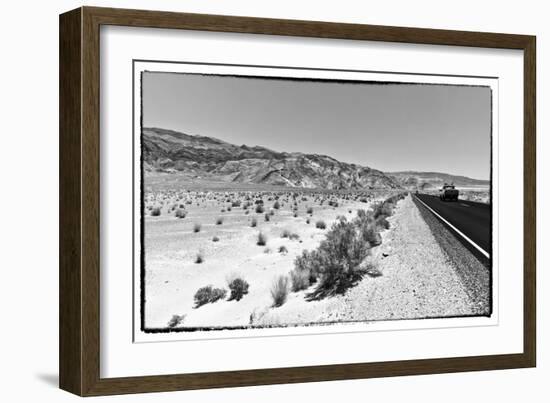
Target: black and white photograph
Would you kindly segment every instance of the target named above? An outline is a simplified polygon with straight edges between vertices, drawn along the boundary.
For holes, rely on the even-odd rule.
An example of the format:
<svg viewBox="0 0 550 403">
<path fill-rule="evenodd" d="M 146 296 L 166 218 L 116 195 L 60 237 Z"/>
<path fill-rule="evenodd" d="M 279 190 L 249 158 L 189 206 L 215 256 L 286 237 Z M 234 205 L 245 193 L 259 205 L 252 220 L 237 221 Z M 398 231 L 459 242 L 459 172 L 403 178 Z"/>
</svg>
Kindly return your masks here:
<svg viewBox="0 0 550 403">
<path fill-rule="evenodd" d="M 493 206 L 492 201 L 493 89 L 483 81 L 466 82 L 410 76 L 404 81 L 396 74 L 325 78 L 306 74 L 265 76 L 251 68 L 244 74 L 229 74 L 145 70 L 139 73 L 139 110 L 135 111 L 140 123 L 134 136 L 135 170 L 136 276 L 140 331 L 145 333 L 206 332 L 241 330 L 323 326 L 413 320 L 419 325 L 430 319 L 489 317 L 493 314 Z"/>
</svg>

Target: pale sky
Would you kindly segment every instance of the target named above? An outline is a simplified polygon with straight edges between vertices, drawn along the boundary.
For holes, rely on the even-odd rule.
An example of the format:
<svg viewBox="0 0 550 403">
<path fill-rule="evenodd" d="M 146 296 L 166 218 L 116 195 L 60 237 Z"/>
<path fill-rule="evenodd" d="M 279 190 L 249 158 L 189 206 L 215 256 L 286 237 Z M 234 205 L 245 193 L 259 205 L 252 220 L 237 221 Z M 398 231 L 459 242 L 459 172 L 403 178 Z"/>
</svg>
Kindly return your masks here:
<svg viewBox="0 0 550 403">
<path fill-rule="evenodd" d="M 239 77 L 150 72 L 143 74 L 143 126 L 176 130 L 184 133 L 214 137 L 238 145 L 259 145 L 278 151 L 311 153 L 328 155 L 344 162 L 354 163 L 385 171 L 417 170 L 442 172 L 488 180 L 490 176 L 491 92 L 488 87 L 433 85 L 353 83 Z"/>
</svg>

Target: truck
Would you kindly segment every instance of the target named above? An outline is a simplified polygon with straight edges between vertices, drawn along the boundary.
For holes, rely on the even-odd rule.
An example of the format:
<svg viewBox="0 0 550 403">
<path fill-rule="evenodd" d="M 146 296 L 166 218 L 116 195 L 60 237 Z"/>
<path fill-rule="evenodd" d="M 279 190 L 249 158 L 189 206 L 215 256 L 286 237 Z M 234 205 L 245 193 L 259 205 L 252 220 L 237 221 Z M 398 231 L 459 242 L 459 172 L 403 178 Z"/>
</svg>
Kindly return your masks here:
<svg viewBox="0 0 550 403">
<path fill-rule="evenodd" d="M 448 184 L 446 182 L 440 190 L 439 198 L 443 201 L 449 200 L 452 201 L 458 201 L 459 191 L 455 188 L 454 184 Z"/>
</svg>

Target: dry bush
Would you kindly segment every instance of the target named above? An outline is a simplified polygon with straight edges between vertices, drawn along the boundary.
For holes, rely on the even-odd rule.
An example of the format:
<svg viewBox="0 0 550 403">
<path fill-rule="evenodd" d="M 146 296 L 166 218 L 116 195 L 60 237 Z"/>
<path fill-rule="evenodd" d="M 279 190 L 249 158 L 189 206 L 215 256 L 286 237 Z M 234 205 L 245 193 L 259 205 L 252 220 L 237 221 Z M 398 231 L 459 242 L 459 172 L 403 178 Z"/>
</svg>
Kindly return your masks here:
<svg viewBox="0 0 550 403">
<path fill-rule="evenodd" d="M 204 256 L 202 252 L 198 252 L 196 256 L 195 261 L 196 264 L 200 264 L 204 262 Z"/>
<path fill-rule="evenodd" d="M 159 207 L 156 207 L 152 208 L 151 212 L 151 216 L 160 216 L 161 214 L 161 208 Z"/>
<path fill-rule="evenodd" d="M 322 294 L 341 293 L 354 284 L 361 277 L 360 263 L 368 256 L 370 249 L 369 245 L 363 240 L 355 225 L 345 219 L 340 219 L 331 228 L 317 250 L 310 252 L 306 251 L 295 260 L 295 270 L 300 271 L 310 271 L 315 278 L 319 278 L 318 292 Z"/>
<path fill-rule="evenodd" d="M 195 304 L 195 308 L 199 308 L 199 307 L 208 303 L 212 303 L 225 298 L 227 294 L 227 290 L 220 288 L 214 288 L 210 285 L 202 287 L 195 293 L 194 298 Z"/>
<path fill-rule="evenodd" d="M 223 219 L 222 217 L 218 217 L 215 222 L 217 226 L 218 225 L 222 225 L 223 223 Z"/>
<path fill-rule="evenodd" d="M 326 225 L 325 221 L 321 220 L 318 220 L 316 223 L 316 228 L 321 229 L 326 229 Z"/>
<path fill-rule="evenodd" d="M 261 232 L 260 231 L 257 237 L 257 245 L 260 246 L 265 246 L 267 242 L 267 237 Z"/>
<path fill-rule="evenodd" d="M 291 286 L 292 291 L 295 292 L 306 289 L 310 286 L 311 283 L 310 278 L 310 274 L 309 270 L 297 270 L 295 269 L 290 272 Z"/>
<path fill-rule="evenodd" d="M 257 225 L 257 220 L 256 218 L 252 218 L 251 223 L 250 222 L 251 227 L 256 227 Z"/>
<path fill-rule="evenodd" d="M 214 236 L 212 239 L 213 242 L 218 242 L 220 240 L 218 236 Z"/>
<path fill-rule="evenodd" d="M 185 218 L 187 214 L 187 212 L 186 210 L 182 208 L 178 208 L 175 212 L 175 217 L 180 218 Z"/>
<path fill-rule="evenodd" d="M 249 283 L 244 280 L 240 275 L 236 274 L 232 274 L 227 280 L 228 284 L 228 288 L 230 289 L 230 295 L 229 300 L 234 300 L 239 301 L 242 297 L 248 293 Z"/>
<path fill-rule="evenodd" d="M 289 290 L 289 281 L 287 276 L 281 275 L 275 278 L 273 282 L 270 290 L 273 301 L 273 306 L 278 307 L 282 305 L 286 302 L 288 296 Z"/>
<path fill-rule="evenodd" d="M 381 244 L 383 242 L 379 233 L 376 229 L 376 224 L 374 223 L 370 223 L 362 227 L 360 227 L 361 234 L 363 239 L 370 244 L 371 247 L 377 246 Z"/>
<path fill-rule="evenodd" d="M 202 227 L 200 223 L 195 223 L 193 226 L 193 232 L 196 233 L 200 232 Z"/>
<path fill-rule="evenodd" d="M 182 324 L 186 316 L 187 315 L 177 315 L 175 313 L 167 324 L 167 327 L 170 328 L 174 328 Z"/>
</svg>

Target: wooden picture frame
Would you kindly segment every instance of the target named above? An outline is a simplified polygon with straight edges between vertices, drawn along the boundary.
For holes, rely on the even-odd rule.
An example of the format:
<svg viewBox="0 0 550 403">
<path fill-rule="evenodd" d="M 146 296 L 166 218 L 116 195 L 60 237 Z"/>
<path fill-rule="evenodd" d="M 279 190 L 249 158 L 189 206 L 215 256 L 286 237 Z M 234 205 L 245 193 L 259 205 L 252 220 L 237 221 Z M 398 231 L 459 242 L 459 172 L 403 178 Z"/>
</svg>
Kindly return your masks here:
<svg viewBox="0 0 550 403">
<path fill-rule="evenodd" d="M 535 145 L 536 99 L 536 42 L 534 36 L 366 25 L 193 14 L 152 11 L 83 7 L 60 15 L 60 256 L 60 351 L 60 388 L 82 396 L 102 395 L 305 382 L 531 367 L 536 364 L 536 289 L 535 285 L 536 249 L 536 149 Z M 99 118 L 100 28 L 103 24 L 124 26 L 327 38 L 522 50 L 524 65 L 524 197 L 523 294 L 524 298 L 523 353 L 513 354 L 334 365 L 245 370 L 236 371 L 115 378 L 100 378 L 100 280 L 99 271 L 100 225 Z"/>
</svg>

